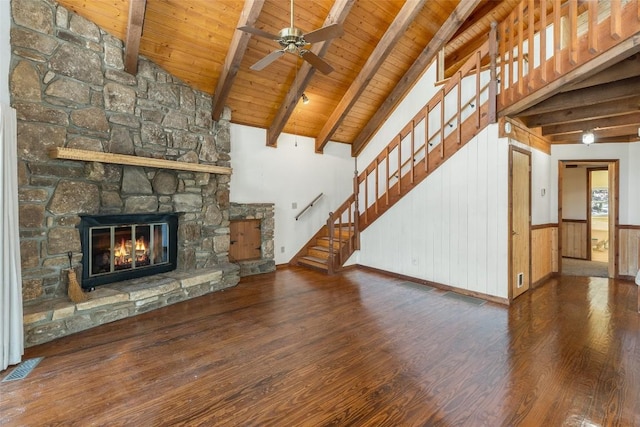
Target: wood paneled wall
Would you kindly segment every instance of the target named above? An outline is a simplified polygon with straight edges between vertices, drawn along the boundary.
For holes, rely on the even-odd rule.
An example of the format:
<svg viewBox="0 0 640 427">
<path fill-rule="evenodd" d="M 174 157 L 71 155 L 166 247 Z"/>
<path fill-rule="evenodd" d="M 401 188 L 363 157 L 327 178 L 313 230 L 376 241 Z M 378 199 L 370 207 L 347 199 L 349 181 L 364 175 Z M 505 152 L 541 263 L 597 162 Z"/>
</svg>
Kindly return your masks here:
<svg viewBox="0 0 640 427">
<path fill-rule="evenodd" d="M 640 226 L 619 225 L 618 244 L 619 249 L 618 272 L 619 276 L 635 276 L 640 266 Z"/>
<path fill-rule="evenodd" d="M 567 257 L 581 259 L 587 259 L 589 247 L 587 245 L 587 220 L 577 220 L 563 219 L 562 226 L 562 256 Z"/>
<path fill-rule="evenodd" d="M 557 255 L 558 247 L 558 229 L 557 224 L 546 224 L 533 226 L 531 232 L 531 247 L 532 259 L 531 263 L 532 267 L 531 278 L 533 285 L 548 277 L 553 273 L 558 271 Z"/>
</svg>

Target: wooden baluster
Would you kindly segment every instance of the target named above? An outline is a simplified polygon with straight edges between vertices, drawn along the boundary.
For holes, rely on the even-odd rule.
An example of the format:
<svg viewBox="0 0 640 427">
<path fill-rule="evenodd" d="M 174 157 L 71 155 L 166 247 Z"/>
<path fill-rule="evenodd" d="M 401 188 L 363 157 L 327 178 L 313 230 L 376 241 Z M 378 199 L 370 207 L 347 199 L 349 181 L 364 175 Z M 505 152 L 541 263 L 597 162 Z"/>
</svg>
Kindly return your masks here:
<svg viewBox="0 0 640 427">
<path fill-rule="evenodd" d="M 429 104 L 427 104 L 425 108 L 425 117 L 424 121 L 425 125 L 424 142 L 424 169 L 425 173 L 428 173 L 429 165 L 428 167 L 429 151 Z"/>
<path fill-rule="evenodd" d="M 524 93 L 524 54 L 523 50 L 524 44 L 524 18 L 523 13 L 524 5 L 524 1 L 521 1 L 518 6 L 518 56 L 517 61 L 518 67 L 517 75 L 518 79 L 517 84 L 517 92 L 520 98 Z"/>
<path fill-rule="evenodd" d="M 390 160 L 389 162 L 390 150 L 388 146 L 386 150 L 385 161 L 385 167 L 386 169 L 385 174 L 387 178 L 386 180 L 385 195 L 385 206 L 389 207 L 390 201 L 390 197 L 389 199 L 390 191 L 390 176 L 389 178 L 390 171 L 389 166 L 390 168 Z"/>
<path fill-rule="evenodd" d="M 369 191 L 368 190 L 368 183 L 369 169 L 366 169 L 365 171 L 364 188 L 365 196 L 364 211 L 364 215 L 365 225 L 368 225 L 369 223 L 368 211 L 369 211 L 368 195 Z"/>
<path fill-rule="evenodd" d="M 440 116 L 440 132 L 441 136 L 440 145 L 440 159 L 444 158 L 444 152 L 445 130 L 445 100 L 444 102 L 445 97 L 444 88 L 440 92 L 440 97 L 439 95 L 441 109 L 440 107 L 441 112 Z"/>
<path fill-rule="evenodd" d="M 534 0 L 529 0 L 527 11 L 528 17 L 528 50 L 527 54 L 529 59 L 528 63 L 527 72 L 529 85 L 527 87 L 527 93 L 529 93 L 531 88 L 531 84 L 533 79 L 533 71 L 535 64 L 535 48 L 534 44 L 535 28 L 535 7 Z"/>
<path fill-rule="evenodd" d="M 398 137 L 397 148 L 398 146 L 397 161 L 397 175 L 398 191 L 398 195 L 401 196 L 402 194 L 401 183 L 402 173 L 401 168 L 402 170 L 402 158 L 401 154 L 402 150 L 401 151 L 402 141 L 402 135 L 398 133 L 397 139 Z"/>
<path fill-rule="evenodd" d="M 500 60 L 500 80 L 499 85 L 500 89 L 499 93 L 500 105 L 506 105 L 506 83 L 507 79 L 506 68 L 507 55 L 506 50 L 506 40 L 507 34 L 506 30 L 507 26 L 504 22 L 499 25 L 498 53 Z"/>
<path fill-rule="evenodd" d="M 498 43 L 497 36 L 497 24 L 494 20 L 491 24 L 489 49 L 490 61 L 490 71 L 489 94 L 489 123 L 496 123 L 497 119 L 497 71 L 496 67 Z M 480 109 L 479 106 L 476 108 Z"/>
<path fill-rule="evenodd" d="M 616 40 L 620 39 L 622 32 L 621 24 L 622 20 L 621 13 L 621 0 L 611 0 L 611 30 L 610 28 L 612 38 Z"/>
<path fill-rule="evenodd" d="M 570 34 L 569 33 L 570 48 L 570 64 L 575 66 L 578 62 L 578 51 L 579 47 L 578 44 L 577 23 L 578 7 L 577 0 L 571 0 L 569 4 L 569 28 Z"/>
<path fill-rule="evenodd" d="M 412 119 L 411 123 L 410 138 L 411 152 L 410 150 L 411 155 L 410 159 L 411 165 L 410 164 L 411 172 L 410 183 L 413 185 L 415 181 L 415 164 L 414 166 L 415 160 L 415 119 Z"/>
<path fill-rule="evenodd" d="M 457 87 L 457 110 L 456 119 L 457 123 L 456 136 L 456 141 L 459 146 L 461 142 L 461 124 L 462 102 L 462 81 L 463 77 L 461 71 L 457 71 L 457 78 L 458 82 Z M 480 74 L 480 69 L 477 67 L 477 74 Z"/>
<path fill-rule="evenodd" d="M 547 82 L 546 52 L 547 48 L 547 33 L 546 29 L 547 25 L 546 4 L 546 0 L 540 0 L 540 53 L 539 51 L 540 58 L 540 62 L 541 78 L 542 82 Z"/>
<path fill-rule="evenodd" d="M 593 54 L 597 53 L 598 47 L 597 48 L 598 39 L 596 31 L 597 31 L 598 17 L 598 2 L 593 1 L 588 3 L 588 21 L 587 23 L 588 27 L 587 31 L 588 43 L 588 48 L 590 53 Z"/>
<path fill-rule="evenodd" d="M 379 198 L 379 166 L 380 162 L 379 159 L 376 159 L 375 167 L 374 171 L 375 175 L 375 185 L 374 206 L 374 211 L 376 215 L 377 216 L 379 212 L 378 206 Z M 388 147 L 387 149 L 387 159 L 388 157 Z"/>
<path fill-rule="evenodd" d="M 334 213 L 330 211 L 329 218 L 327 221 L 327 226 L 329 237 L 329 255 L 327 264 L 328 270 L 328 274 L 333 274 L 333 262 L 335 254 L 334 253 L 334 216 L 333 218 Z"/>
<path fill-rule="evenodd" d="M 481 62 L 482 58 L 481 56 L 481 52 L 478 51 L 476 54 L 476 87 L 475 114 L 477 119 L 476 124 L 476 129 L 479 129 L 481 125 L 481 110 L 480 105 L 481 83 Z M 461 82 L 460 80 L 459 88 L 461 89 Z M 459 128 L 461 128 L 461 124 L 459 120 Z M 461 138 L 459 129 L 459 139 Z"/>
<path fill-rule="evenodd" d="M 515 61 L 514 57 L 515 27 L 514 23 L 515 21 L 515 9 L 510 15 L 508 19 L 509 27 L 509 48 L 508 52 L 509 56 L 509 73 L 508 80 L 509 102 L 513 101 L 514 97 L 514 69 Z"/>
<path fill-rule="evenodd" d="M 554 38 L 554 71 L 556 75 L 562 74 L 562 58 L 561 51 L 562 47 L 561 32 L 561 24 L 562 20 L 561 11 L 561 0 L 554 0 L 553 10 L 553 14 Z"/>
</svg>

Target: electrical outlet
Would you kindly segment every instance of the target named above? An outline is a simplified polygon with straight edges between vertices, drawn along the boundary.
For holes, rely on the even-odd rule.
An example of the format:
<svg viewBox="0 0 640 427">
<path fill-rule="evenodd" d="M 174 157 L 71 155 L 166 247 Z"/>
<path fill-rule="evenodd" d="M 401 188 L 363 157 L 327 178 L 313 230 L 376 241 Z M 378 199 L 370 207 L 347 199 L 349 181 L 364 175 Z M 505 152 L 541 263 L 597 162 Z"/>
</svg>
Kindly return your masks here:
<svg viewBox="0 0 640 427">
<path fill-rule="evenodd" d="M 283 246 L 281 246 L 281 253 L 284 253 L 285 251 L 285 247 Z"/>
<path fill-rule="evenodd" d="M 524 275 L 523 273 L 519 273 L 517 276 L 517 287 L 520 288 L 523 286 L 524 282 Z"/>
<path fill-rule="evenodd" d="M 298 203 L 294 202 L 292 204 L 292 209 L 297 209 L 297 204 Z"/>
</svg>

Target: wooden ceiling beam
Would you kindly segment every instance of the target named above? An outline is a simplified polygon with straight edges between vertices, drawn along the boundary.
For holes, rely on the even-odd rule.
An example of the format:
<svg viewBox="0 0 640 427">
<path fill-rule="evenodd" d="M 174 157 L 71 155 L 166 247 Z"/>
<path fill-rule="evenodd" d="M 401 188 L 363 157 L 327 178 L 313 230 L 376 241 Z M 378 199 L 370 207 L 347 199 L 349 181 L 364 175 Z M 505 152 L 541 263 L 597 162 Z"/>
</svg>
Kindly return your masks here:
<svg viewBox="0 0 640 427">
<path fill-rule="evenodd" d="M 263 7 L 265 0 L 246 0 L 229 47 L 221 73 L 218 79 L 213 97 L 212 106 L 212 117 L 214 121 L 218 121 L 222 114 L 227 99 L 232 87 L 249 42 L 251 34 L 236 29 L 245 26 L 253 26 L 259 15 Z"/>
<path fill-rule="evenodd" d="M 137 74 L 139 50 L 140 43 L 144 21 L 146 5 L 146 0 L 129 0 L 129 11 L 126 36 L 125 49 L 125 58 L 124 60 L 125 66 L 124 70 L 133 75 Z"/>
<path fill-rule="evenodd" d="M 621 100 L 637 96 L 640 91 L 640 77 L 632 78 L 613 82 L 600 85 L 557 94 L 550 98 L 520 113 L 519 116 L 527 116 L 539 114 L 550 113 L 555 111 L 572 109 L 607 102 Z"/>
<path fill-rule="evenodd" d="M 315 73 L 316 69 L 304 60 L 297 75 L 298 87 L 291 86 L 270 126 L 267 131 L 267 146 L 276 147 L 278 138 L 292 114 L 302 95 Z M 356 0 L 336 0 L 324 22 L 323 27 L 334 24 L 343 24 Z M 310 51 L 320 57 L 325 55 L 333 39 L 315 43 Z"/>
<path fill-rule="evenodd" d="M 408 27 L 413 21 L 424 5 L 426 0 L 407 1 L 378 43 L 361 70 L 343 96 L 335 110 L 331 114 L 316 138 L 315 147 L 317 152 L 322 152 L 329 139 L 337 129 L 375 74 L 381 65 L 391 52 Z"/>
<path fill-rule="evenodd" d="M 597 130 L 592 130 L 595 136 L 596 142 L 605 139 L 613 139 L 618 138 L 627 141 L 627 139 L 634 137 L 638 140 L 638 123 L 633 125 L 630 125 Z M 571 135 L 560 135 L 551 137 L 552 142 L 561 141 L 574 140 L 579 142 L 581 139 L 582 132 Z"/>
<path fill-rule="evenodd" d="M 594 119 L 628 114 L 634 111 L 640 111 L 640 96 L 635 96 L 634 98 L 630 98 L 619 101 L 613 101 L 587 106 L 582 108 L 574 109 L 561 110 L 548 113 L 529 116 L 520 118 L 525 122 L 528 127 L 535 127 Z"/>
<path fill-rule="evenodd" d="M 545 126 L 542 127 L 542 134 L 546 136 L 549 135 L 560 135 L 580 132 L 591 129 L 603 129 L 620 126 L 635 124 L 640 124 L 640 112 L 636 112 L 630 114 L 586 120 Z"/>
<path fill-rule="evenodd" d="M 481 0 L 465 0 L 460 2 L 456 8 L 443 24 L 412 65 L 403 76 L 373 116 L 367 123 L 352 143 L 352 155 L 358 155 L 372 136 L 379 128 L 388 117 L 396 106 L 417 81 L 433 58 L 442 48 L 465 21 Z"/>
<path fill-rule="evenodd" d="M 640 54 L 636 54 L 595 75 L 582 81 L 563 88 L 561 92 L 565 92 L 599 85 L 630 78 L 640 76 Z"/>
</svg>

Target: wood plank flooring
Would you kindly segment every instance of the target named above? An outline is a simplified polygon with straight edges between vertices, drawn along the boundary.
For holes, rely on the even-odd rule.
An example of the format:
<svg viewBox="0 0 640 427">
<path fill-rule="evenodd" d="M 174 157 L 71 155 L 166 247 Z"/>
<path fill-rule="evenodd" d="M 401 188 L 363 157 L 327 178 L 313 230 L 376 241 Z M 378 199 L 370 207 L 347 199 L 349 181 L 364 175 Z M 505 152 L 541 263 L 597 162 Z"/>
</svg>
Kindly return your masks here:
<svg viewBox="0 0 640 427">
<path fill-rule="evenodd" d="M 486 303 L 480 306 L 444 297 L 442 291 L 404 284 L 402 280 L 356 268 L 332 277 L 293 267 L 270 274 L 243 279 L 237 287 L 130 318 L 28 349 L 25 357 L 46 357 L 25 380 L 0 383 L 0 426 L 81 425 L 340 426 L 640 426 L 640 315 L 636 310 L 636 286 L 630 282 L 561 276 L 523 295 L 510 307 Z"/>
</svg>

